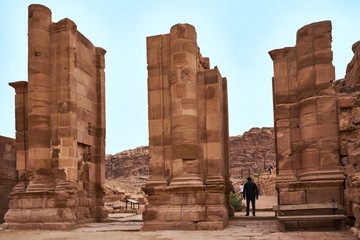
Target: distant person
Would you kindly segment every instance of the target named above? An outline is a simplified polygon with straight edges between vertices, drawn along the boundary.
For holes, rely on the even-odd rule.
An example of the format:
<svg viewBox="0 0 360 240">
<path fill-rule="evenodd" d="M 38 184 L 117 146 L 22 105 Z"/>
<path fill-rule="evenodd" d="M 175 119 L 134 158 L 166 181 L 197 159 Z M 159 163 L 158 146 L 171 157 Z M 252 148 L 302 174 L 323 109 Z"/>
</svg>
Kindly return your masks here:
<svg viewBox="0 0 360 240">
<path fill-rule="evenodd" d="M 240 186 L 240 191 L 241 195 L 243 195 L 244 187 L 244 185 L 242 183 Z"/>
<path fill-rule="evenodd" d="M 254 217 L 255 215 L 255 198 L 258 199 L 258 189 L 255 183 L 253 182 L 252 181 L 251 177 L 249 177 L 247 178 L 248 182 L 245 183 L 244 187 L 243 198 L 246 199 L 246 215 L 244 216 L 249 216 L 249 208 L 250 202 L 251 200 L 252 208 L 252 213 Z"/>
</svg>

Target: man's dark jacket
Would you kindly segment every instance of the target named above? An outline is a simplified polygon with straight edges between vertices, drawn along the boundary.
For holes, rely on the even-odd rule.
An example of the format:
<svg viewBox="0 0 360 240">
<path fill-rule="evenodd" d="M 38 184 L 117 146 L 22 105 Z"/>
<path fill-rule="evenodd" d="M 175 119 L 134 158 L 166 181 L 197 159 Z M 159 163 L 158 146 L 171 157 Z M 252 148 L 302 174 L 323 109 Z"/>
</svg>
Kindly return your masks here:
<svg viewBox="0 0 360 240">
<path fill-rule="evenodd" d="M 253 200 L 256 196 L 256 200 L 258 197 L 258 189 L 255 183 L 251 181 L 247 181 L 244 186 L 243 197 L 245 199 Z"/>
</svg>

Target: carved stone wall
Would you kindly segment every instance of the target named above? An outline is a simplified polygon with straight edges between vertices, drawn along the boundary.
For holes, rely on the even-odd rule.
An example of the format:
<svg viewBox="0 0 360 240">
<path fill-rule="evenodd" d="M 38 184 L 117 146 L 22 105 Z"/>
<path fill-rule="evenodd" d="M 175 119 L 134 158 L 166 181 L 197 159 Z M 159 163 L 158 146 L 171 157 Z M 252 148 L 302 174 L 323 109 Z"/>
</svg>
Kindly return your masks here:
<svg viewBox="0 0 360 240">
<path fill-rule="evenodd" d="M 0 223 L 4 221 L 4 215 L 9 208 L 9 198 L 8 196 L 12 189 L 17 183 L 16 160 L 16 143 L 15 139 L 0 136 Z"/>
<path fill-rule="evenodd" d="M 335 82 L 335 87 L 337 91 L 338 114 L 339 118 L 340 146 L 340 162 L 342 166 L 344 166 L 346 178 L 345 189 L 345 206 L 347 215 L 355 220 L 354 224 L 356 228 L 360 228 L 360 158 L 360 141 L 359 137 L 360 131 L 360 63 L 359 59 L 360 55 L 360 42 L 358 42 L 353 45 L 352 49 L 354 53 L 354 56 L 352 60 L 348 65 L 345 78 Z"/>
<path fill-rule="evenodd" d="M 176 229 L 223 229 L 227 224 L 229 215 L 234 214 L 229 202 L 229 194 L 232 188 L 229 179 L 228 130 L 227 87 L 226 79 L 221 76 L 217 67 L 209 70 L 209 59 L 201 56 L 196 40 L 196 33 L 193 26 L 186 24 L 177 24 L 171 28 L 170 34 L 147 37 L 148 89 L 149 123 L 149 151 L 150 155 L 149 172 L 149 178 L 144 189 L 148 196 L 149 204 L 143 214 L 144 223 L 143 230 Z"/>
<path fill-rule="evenodd" d="M 94 46 L 91 42 L 78 31 L 75 23 L 66 18 L 56 23 L 51 21 L 51 11 L 43 5 L 30 5 L 28 20 L 28 82 L 15 82 L 10 84 L 16 90 L 15 103 L 17 154 L 16 161 L 18 176 L 18 182 L 10 195 L 10 209 L 5 216 L 5 227 L 13 229 L 67 229 L 74 228 L 76 224 L 89 219 L 101 219 L 106 214 L 103 210 L 103 192 L 105 148 L 105 89 L 104 60 L 105 50 Z"/>
</svg>

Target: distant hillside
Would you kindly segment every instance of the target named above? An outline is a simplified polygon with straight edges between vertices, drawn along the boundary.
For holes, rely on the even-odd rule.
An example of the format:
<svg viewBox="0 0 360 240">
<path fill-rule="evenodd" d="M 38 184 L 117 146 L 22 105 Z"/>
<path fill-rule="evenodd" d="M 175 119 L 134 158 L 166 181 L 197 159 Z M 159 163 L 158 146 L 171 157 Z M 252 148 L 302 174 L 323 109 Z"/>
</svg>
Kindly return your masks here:
<svg viewBox="0 0 360 240">
<path fill-rule="evenodd" d="M 253 128 L 243 134 L 229 138 L 230 164 L 230 172 L 232 177 L 247 177 L 250 172 L 250 175 L 267 167 L 275 161 L 274 144 L 274 132 L 273 128 Z M 114 179 L 118 178 L 129 179 L 137 179 L 141 182 L 144 182 L 149 173 L 148 167 L 149 161 L 149 153 L 148 146 L 144 146 L 129 150 L 128 150 L 112 155 L 106 155 L 105 162 L 105 167 L 106 171 L 105 175 L 107 179 Z"/>
<path fill-rule="evenodd" d="M 275 150 L 274 129 L 269 127 L 262 128 L 253 128 L 246 132 L 242 135 L 235 136 L 229 138 L 230 169 L 230 173 L 232 177 L 241 177 L 245 178 L 255 173 L 256 172 L 267 169 L 275 160 Z"/>
</svg>

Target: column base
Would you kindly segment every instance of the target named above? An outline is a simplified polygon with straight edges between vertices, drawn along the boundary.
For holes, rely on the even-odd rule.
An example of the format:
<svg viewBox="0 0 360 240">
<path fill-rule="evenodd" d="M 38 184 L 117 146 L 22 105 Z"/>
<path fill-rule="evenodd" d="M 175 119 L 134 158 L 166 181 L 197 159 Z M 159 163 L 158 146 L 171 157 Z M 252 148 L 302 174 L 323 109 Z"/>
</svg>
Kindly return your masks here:
<svg viewBox="0 0 360 240">
<path fill-rule="evenodd" d="M 22 182 L 15 186 L 12 193 L 10 193 L 10 198 L 9 211 L 4 215 L 5 222 L 2 227 L 9 229 L 30 229 L 53 230 L 67 230 L 76 228 L 77 224 L 92 221 L 99 221 L 107 216 L 106 211 L 99 201 L 100 195 L 95 194 L 95 192 L 83 190 L 81 185 L 68 181 L 50 182 L 46 183 L 44 182 L 30 181 L 28 185 Z M 89 188 L 94 188 L 97 186 L 93 186 Z"/>
<path fill-rule="evenodd" d="M 192 175 L 188 176 L 187 175 L 183 176 L 178 176 L 173 178 L 170 183 L 167 189 L 186 188 L 190 187 L 194 188 L 203 188 L 204 186 L 202 179 L 199 175 Z"/>
<path fill-rule="evenodd" d="M 164 191 L 148 192 L 148 197 L 149 205 L 147 205 L 143 215 L 144 224 L 142 228 L 143 231 L 170 230 L 195 230 L 199 229 L 204 230 L 216 230 L 223 229 L 228 223 L 228 215 L 229 215 L 226 204 L 226 195 L 225 191 L 219 191 L 219 188 L 208 188 L 205 186 L 200 187 L 188 186 L 179 186 L 177 187 L 167 187 Z"/>
<path fill-rule="evenodd" d="M 282 182 L 276 184 L 279 191 L 278 220 L 280 230 L 319 230 L 342 229 L 345 215 L 343 210 L 344 200 L 343 191 L 344 193 L 344 182 L 339 175 L 336 175 L 336 179 L 321 180 L 324 175 L 320 175 L 320 180 L 306 181 L 294 181 L 286 184 Z M 307 175 L 303 175 L 303 179 L 308 179 L 315 175 L 309 174 Z"/>
</svg>

